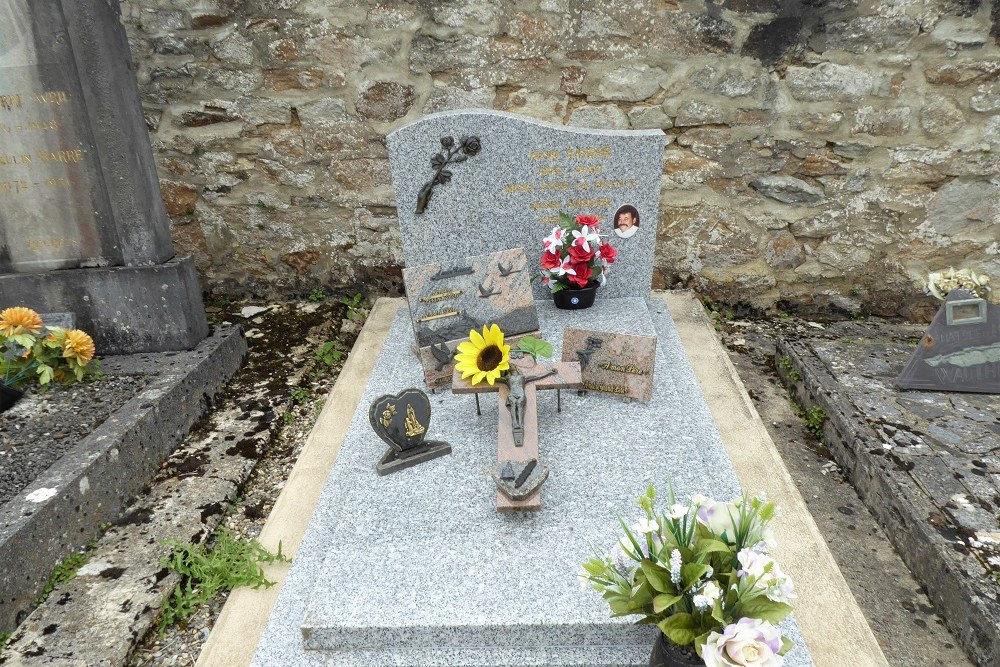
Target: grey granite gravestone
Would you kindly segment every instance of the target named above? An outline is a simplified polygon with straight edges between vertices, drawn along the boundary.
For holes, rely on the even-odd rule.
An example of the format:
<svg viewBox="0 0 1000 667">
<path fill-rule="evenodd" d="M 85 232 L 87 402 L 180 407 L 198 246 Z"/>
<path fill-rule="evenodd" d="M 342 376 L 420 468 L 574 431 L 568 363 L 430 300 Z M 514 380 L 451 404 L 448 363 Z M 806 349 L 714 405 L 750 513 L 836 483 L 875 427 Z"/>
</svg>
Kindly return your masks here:
<svg viewBox="0 0 1000 667">
<path fill-rule="evenodd" d="M 524 247 L 532 271 L 536 274 L 543 241 L 556 223 L 559 211 L 599 216 L 602 230 L 620 253 L 598 298 L 646 296 L 650 289 L 657 224 L 665 136 L 660 130 L 616 131 L 564 127 L 496 111 L 472 110 L 434 114 L 397 130 L 387 137 L 406 266 L 441 262 L 448 264 L 470 256 L 516 247 Z M 638 217 L 638 225 L 617 235 L 613 224 L 621 211 L 621 219 Z M 534 298 L 549 298 L 548 289 L 535 282 Z M 471 151 L 463 138 L 478 138 Z"/>
<path fill-rule="evenodd" d="M 79 326 L 92 334 L 101 354 L 193 348 L 208 333 L 192 259 L 174 259 L 169 230 L 118 4 L 109 2 L 72 2 L 68 0 L 8 0 L 0 9 L 0 306 L 26 305 L 37 310 L 75 312 Z"/>
<path fill-rule="evenodd" d="M 669 481 L 679 494 L 700 493 L 724 500 L 739 494 L 741 489 L 664 302 L 631 298 L 598 300 L 588 314 L 588 322 L 600 330 L 657 336 L 656 372 L 651 402 L 597 401 L 565 391 L 559 413 L 555 395 L 538 399 L 538 415 L 546 430 L 542 456 L 552 467 L 541 510 L 530 515 L 502 514 L 494 510 L 496 490 L 491 471 L 495 458 L 497 394 L 484 394 L 482 416 L 477 416 L 472 396 L 434 395 L 435 435 L 455 444 L 453 454 L 388 477 L 380 477 L 370 468 L 383 449 L 361 409 L 353 419 L 253 659 L 252 667 L 383 667 L 396 666 L 619 667 L 647 665 L 656 629 L 634 624 L 635 618 L 614 618 L 599 593 L 581 589 L 575 576 L 593 548 L 610 549 L 618 537 L 616 514 L 631 522 L 639 511 L 633 500 L 652 482 L 664 493 Z M 414 339 L 408 316 L 402 310 L 393 323 L 361 399 L 361 406 L 388 392 L 420 382 L 421 365 L 407 353 Z M 560 332 L 576 322 L 576 312 L 556 310 L 552 302 L 537 306 L 542 336 L 553 343 L 555 359 L 560 357 Z M 796 646 L 786 657 L 784 667 L 806 667 L 814 665 L 793 618 L 780 625 Z M 581 424 L 620 425 L 599 429 L 600 437 L 581 436 Z"/>
</svg>

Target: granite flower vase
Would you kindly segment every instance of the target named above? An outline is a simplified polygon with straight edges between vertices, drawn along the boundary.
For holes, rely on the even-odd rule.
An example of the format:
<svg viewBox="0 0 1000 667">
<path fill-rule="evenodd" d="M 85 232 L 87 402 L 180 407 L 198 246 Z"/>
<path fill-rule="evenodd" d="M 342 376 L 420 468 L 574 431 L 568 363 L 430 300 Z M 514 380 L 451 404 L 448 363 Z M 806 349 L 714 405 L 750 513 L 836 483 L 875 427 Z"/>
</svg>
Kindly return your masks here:
<svg viewBox="0 0 1000 667">
<path fill-rule="evenodd" d="M 569 310 L 585 309 L 591 307 L 594 303 L 599 284 L 595 283 L 591 283 L 586 288 L 567 288 L 553 293 L 553 297 L 554 303 L 557 308 Z"/>
<path fill-rule="evenodd" d="M 2 413 L 14 406 L 21 397 L 25 394 L 21 391 L 9 386 L 0 384 L 0 413 Z"/>
<path fill-rule="evenodd" d="M 650 657 L 649 667 L 704 667 L 704 661 L 698 657 L 696 653 L 691 652 L 688 647 L 681 647 L 671 643 L 663 632 L 659 632 Z"/>
</svg>

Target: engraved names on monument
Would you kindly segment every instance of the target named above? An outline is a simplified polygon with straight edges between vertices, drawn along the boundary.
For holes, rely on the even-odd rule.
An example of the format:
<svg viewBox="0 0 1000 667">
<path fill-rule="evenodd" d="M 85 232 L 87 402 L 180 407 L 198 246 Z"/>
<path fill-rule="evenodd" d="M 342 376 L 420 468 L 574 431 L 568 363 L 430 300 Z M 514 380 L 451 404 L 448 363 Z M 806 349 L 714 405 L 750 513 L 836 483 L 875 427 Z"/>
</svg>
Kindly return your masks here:
<svg viewBox="0 0 1000 667">
<path fill-rule="evenodd" d="M 92 334 L 102 355 L 192 348 L 209 333 L 192 258 L 175 256 L 120 9 L 118 2 L 74 2 L 70 0 L 7 0 L 0 4 L 0 307 L 24 305 L 41 312 L 75 313 L 78 325 Z"/>
<path fill-rule="evenodd" d="M 533 272 L 541 251 L 541 239 L 548 234 L 560 211 L 598 216 L 603 234 L 614 234 L 615 215 L 623 209 L 638 212 L 638 224 L 615 240 L 619 251 L 613 278 L 601 290 L 601 298 L 645 296 L 650 289 L 665 136 L 660 130 L 617 131 L 571 128 L 494 111 L 473 110 L 432 114 L 387 136 L 406 265 L 461 261 L 463 257 L 511 247 L 524 247 Z M 476 158 L 449 165 L 449 184 L 437 188 L 422 214 L 415 213 L 422 187 L 433 175 L 442 137 L 453 137 L 459 142 L 462 136 L 479 138 Z M 536 282 L 533 291 L 536 298 L 548 298 L 548 289 Z"/>
</svg>

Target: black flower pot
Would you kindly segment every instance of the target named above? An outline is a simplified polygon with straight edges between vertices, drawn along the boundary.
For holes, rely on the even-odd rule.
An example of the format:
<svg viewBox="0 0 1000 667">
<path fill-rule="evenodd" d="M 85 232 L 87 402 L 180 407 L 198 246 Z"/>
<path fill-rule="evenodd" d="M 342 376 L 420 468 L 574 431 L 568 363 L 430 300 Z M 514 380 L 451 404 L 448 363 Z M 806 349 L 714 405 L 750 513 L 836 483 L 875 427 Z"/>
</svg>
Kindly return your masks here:
<svg viewBox="0 0 1000 667">
<path fill-rule="evenodd" d="M 649 667 L 704 667 L 704 661 L 698 657 L 691 647 L 680 647 L 670 643 L 663 633 L 659 632 L 650 657 Z"/>
<path fill-rule="evenodd" d="M 593 305 L 596 297 L 596 292 L 599 286 L 597 283 L 593 283 L 584 288 L 568 288 L 553 293 L 553 297 L 554 303 L 557 308 L 570 310 L 590 308 Z"/>
<path fill-rule="evenodd" d="M 0 413 L 4 412 L 12 407 L 23 397 L 24 393 L 21 391 L 5 385 L 0 385 Z"/>
</svg>

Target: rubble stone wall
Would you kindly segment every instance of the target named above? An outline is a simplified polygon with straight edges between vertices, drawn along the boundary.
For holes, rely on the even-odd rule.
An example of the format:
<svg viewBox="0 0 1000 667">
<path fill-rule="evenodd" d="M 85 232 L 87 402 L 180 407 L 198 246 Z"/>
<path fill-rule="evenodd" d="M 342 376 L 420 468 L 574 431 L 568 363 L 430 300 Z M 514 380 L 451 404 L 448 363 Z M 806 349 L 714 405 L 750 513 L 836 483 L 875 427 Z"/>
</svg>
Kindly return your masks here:
<svg viewBox="0 0 1000 667">
<path fill-rule="evenodd" d="M 121 0 L 177 250 L 194 254 L 206 286 L 216 292 L 275 296 L 325 286 L 398 286 L 401 250 L 384 135 L 431 112 L 468 107 L 496 108 L 572 125 L 623 129 L 662 128 L 668 134 L 658 235 L 656 287 L 688 284 L 723 302 L 922 315 L 928 310 L 919 288 L 928 270 L 966 265 L 1000 278 L 1000 0 L 412 0 Z"/>
</svg>

